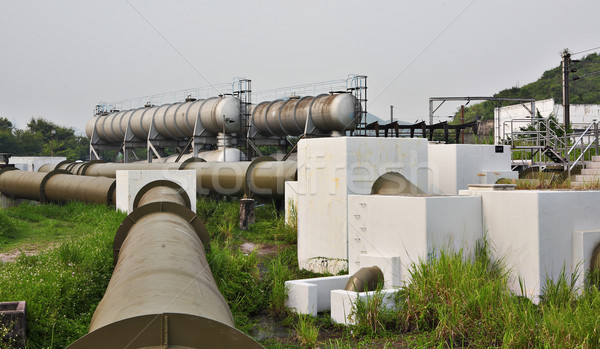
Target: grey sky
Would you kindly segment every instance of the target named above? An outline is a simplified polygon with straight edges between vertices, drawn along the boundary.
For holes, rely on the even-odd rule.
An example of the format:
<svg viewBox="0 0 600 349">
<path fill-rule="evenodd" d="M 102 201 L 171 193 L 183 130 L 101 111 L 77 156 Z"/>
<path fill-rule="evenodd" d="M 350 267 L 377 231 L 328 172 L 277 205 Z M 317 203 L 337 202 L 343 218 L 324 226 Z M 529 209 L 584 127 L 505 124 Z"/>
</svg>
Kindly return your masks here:
<svg viewBox="0 0 600 349">
<path fill-rule="evenodd" d="M 386 120 L 389 116 L 389 104 L 395 105 L 395 117 L 411 122 L 427 117 L 429 96 L 490 95 L 501 89 L 535 81 L 544 70 L 560 64 L 560 50 L 567 48 L 574 52 L 600 46 L 600 0 L 549 1 L 482 0 L 428 1 L 145 1 L 130 1 L 168 41 L 164 39 L 125 1 L 0 1 L 0 114 L 23 128 L 32 116 L 45 118 L 59 124 L 82 130 L 98 101 L 109 101 L 228 82 L 238 75 L 251 78 L 255 91 L 325 80 L 342 79 L 351 73 L 368 74 L 369 111 Z M 389 88 L 385 89 L 404 69 L 404 73 Z M 451 105 L 444 113 L 448 114 L 459 105 Z"/>
</svg>

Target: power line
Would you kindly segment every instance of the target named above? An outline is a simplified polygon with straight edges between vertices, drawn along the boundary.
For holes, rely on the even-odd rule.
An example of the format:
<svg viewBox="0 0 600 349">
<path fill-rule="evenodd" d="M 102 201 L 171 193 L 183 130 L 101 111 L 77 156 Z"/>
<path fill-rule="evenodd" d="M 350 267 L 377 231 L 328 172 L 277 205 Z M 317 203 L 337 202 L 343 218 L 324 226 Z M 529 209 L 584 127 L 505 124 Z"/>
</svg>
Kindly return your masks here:
<svg viewBox="0 0 600 349">
<path fill-rule="evenodd" d="M 572 81 L 575 81 L 580 79 L 591 75 L 600 74 L 600 71 L 596 71 L 594 72 L 590 72 L 592 73 L 585 74 L 581 76 L 577 76 L 572 79 Z"/>
<path fill-rule="evenodd" d="M 573 55 L 577 55 L 583 53 L 595 50 L 600 49 L 600 46 L 598 47 L 593 48 L 578 52 L 570 54 L 573 56 Z"/>
</svg>

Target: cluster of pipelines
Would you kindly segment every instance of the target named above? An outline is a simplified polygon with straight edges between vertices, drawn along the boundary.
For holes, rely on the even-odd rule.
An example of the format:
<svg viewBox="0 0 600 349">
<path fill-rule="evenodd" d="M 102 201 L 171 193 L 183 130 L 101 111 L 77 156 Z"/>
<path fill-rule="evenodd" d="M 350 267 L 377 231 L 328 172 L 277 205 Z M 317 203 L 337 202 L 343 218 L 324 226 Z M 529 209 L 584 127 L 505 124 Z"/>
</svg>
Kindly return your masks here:
<svg viewBox="0 0 600 349">
<path fill-rule="evenodd" d="M 114 242 L 115 268 L 103 298 L 97 308 L 90 324 L 89 333 L 70 345 L 69 349 L 123 348 L 263 348 L 257 342 L 235 328 L 231 311 L 218 289 L 206 259 L 205 248 L 208 243 L 208 234 L 202 222 L 189 208 L 189 200 L 182 189 L 175 185 L 151 184 L 139 191 L 135 200 L 137 207 L 125 220 L 117 231 Z"/>
<path fill-rule="evenodd" d="M 306 133 L 320 133 L 341 132 L 354 129 L 360 122 L 360 104 L 352 94 L 346 93 L 338 94 L 324 94 L 316 96 L 292 97 L 286 100 L 269 101 L 258 104 L 252 111 L 252 124 L 263 136 L 298 136 Z M 316 130 L 307 130 L 309 118 Z"/>
<path fill-rule="evenodd" d="M 86 176 L 97 176 L 115 178 L 118 170 L 196 170 L 197 191 L 199 195 L 208 195 L 213 194 L 231 196 L 251 196 L 273 198 L 278 199 L 284 196 L 284 182 L 289 181 L 295 181 L 297 174 L 297 161 L 277 161 L 269 157 L 261 157 L 249 162 L 203 162 L 193 158 L 180 163 L 146 163 L 142 162 L 128 163 L 107 163 L 95 161 L 74 163 L 64 162 L 54 165 L 44 165 L 40 167 L 39 172 L 46 172 L 56 170 L 64 170 L 76 174 Z"/>
<path fill-rule="evenodd" d="M 22 171 L 10 167 L 0 169 L 0 191 L 3 195 L 14 198 L 34 200 L 41 202 L 58 202 L 79 201 L 91 203 L 100 203 L 109 205 L 115 203 L 115 179 L 111 178 L 79 176 L 74 176 L 71 172 L 64 170 L 56 170 L 46 173 Z"/>
<path fill-rule="evenodd" d="M 95 136 L 107 143 L 120 143 L 124 141 L 128 132 L 133 136 L 143 140 L 147 140 L 152 129 L 165 138 L 174 139 L 188 138 L 194 136 L 212 135 L 223 132 L 224 128 L 227 134 L 240 131 L 240 103 L 239 99 L 229 95 L 197 100 L 188 100 L 184 102 L 119 111 L 101 114 L 89 120 L 86 126 L 86 134 L 91 140 Z"/>
</svg>

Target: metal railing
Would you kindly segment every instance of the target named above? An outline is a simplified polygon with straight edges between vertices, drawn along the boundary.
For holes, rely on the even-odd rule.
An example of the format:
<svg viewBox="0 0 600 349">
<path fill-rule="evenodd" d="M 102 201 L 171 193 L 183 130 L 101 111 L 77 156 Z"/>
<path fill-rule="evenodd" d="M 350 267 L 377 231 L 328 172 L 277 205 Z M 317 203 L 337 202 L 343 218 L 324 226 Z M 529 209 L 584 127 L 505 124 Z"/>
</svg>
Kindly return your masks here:
<svg viewBox="0 0 600 349">
<path fill-rule="evenodd" d="M 550 164 L 561 164 L 568 173 L 578 165 L 585 165 L 586 159 L 591 161 L 591 156 L 599 153 L 599 142 L 598 121 L 595 120 L 582 130 L 576 130 L 570 133 L 565 132 L 564 128 L 552 118 L 525 118 L 506 121 L 502 124 L 504 135 L 503 144 L 511 145 L 513 152 L 513 162 L 531 166 L 539 166 L 543 169 Z M 553 161 L 544 161 L 544 156 L 549 158 Z"/>
</svg>

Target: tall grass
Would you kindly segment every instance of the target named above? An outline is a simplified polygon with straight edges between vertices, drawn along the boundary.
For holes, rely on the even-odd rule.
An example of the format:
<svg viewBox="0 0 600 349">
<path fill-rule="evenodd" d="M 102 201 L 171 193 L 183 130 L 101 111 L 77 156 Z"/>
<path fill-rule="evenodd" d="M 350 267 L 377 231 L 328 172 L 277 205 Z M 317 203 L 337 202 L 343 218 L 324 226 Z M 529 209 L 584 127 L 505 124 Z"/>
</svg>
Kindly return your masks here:
<svg viewBox="0 0 600 349">
<path fill-rule="evenodd" d="M 73 203 L 61 207 L 54 205 L 31 205 L 25 204 L 5 210 L 6 215 L 25 218 L 18 223 L 24 228 L 47 217 L 58 221 L 77 224 L 79 235 L 57 248 L 44 251 L 32 256 L 20 255 L 15 262 L 0 264 L 0 301 L 27 301 L 28 341 L 28 348 L 63 348 L 86 333 L 93 313 L 104 292 L 112 272 L 112 239 L 117 228 L 125 216 L 105 206 Z M 57 231 L 61 229 L 72 229 L 70 225 L 52 227 Z"/>
</svg>

